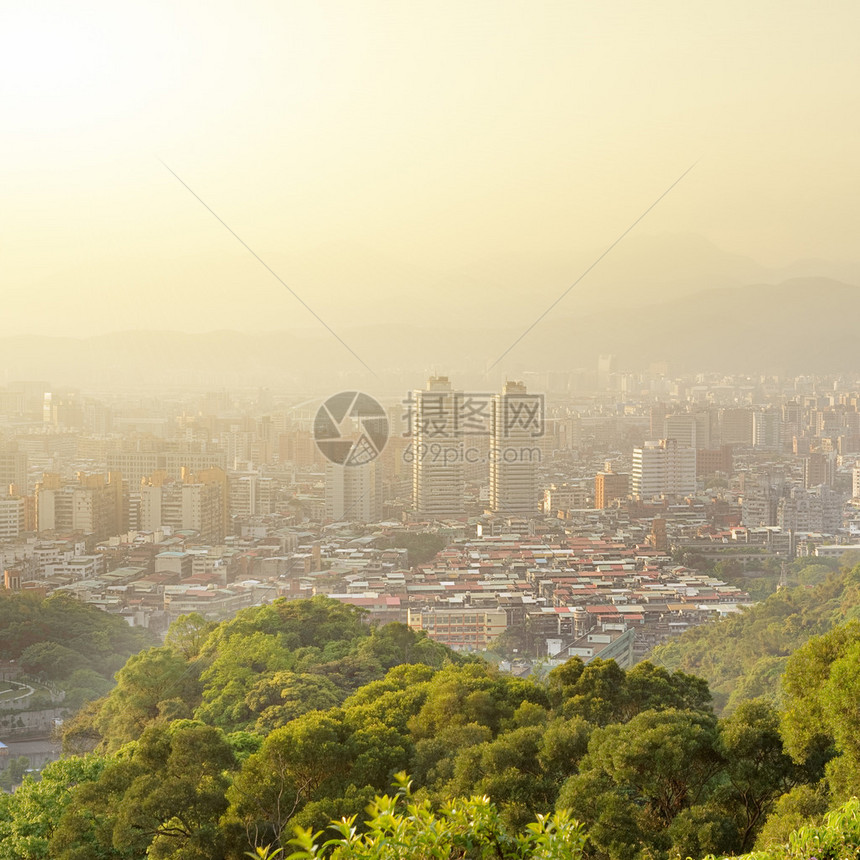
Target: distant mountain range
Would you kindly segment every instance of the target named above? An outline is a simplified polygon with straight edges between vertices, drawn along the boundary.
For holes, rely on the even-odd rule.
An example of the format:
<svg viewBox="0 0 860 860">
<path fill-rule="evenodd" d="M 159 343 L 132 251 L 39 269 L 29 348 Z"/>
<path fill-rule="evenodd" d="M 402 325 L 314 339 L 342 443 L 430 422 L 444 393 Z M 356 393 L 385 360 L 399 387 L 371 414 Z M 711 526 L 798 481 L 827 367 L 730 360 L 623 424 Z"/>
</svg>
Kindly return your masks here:
<svg viewBox="0 0 860 860">
<path fill-rule="evenodd" d="M 423 376 L 434 370 L 478 383 L 484 372 L 567 287 L 558 266 L 511 259 L 494 261 L 494 269 L 506 273 L 491 289 L 477 266 L 441 277 L 434 288 L 392 290 L 367 284 L 352 295 L 356 308 L 348 323 L 332 327 L 378 375 L 374 377 L 322 326 L 255 333 L 228 331 L 193 334 L 165 331 L 134 331 L 79 338 L 0 337 L 0 380 L 43 379 L 54 385 L 89 389 L 254 388 L 263 386 L 299 392 L 354 387 L 403 391 L 420 383 Z M 782 270 L 769 270 L 746 258 L 727 254 L 698 236 L 632 237 L 568 294 L 486 377 L 488 384 L 527 371 L 595 368 L 598 354 L 616 353 L 620 369 L 645 369 L 653 361 L 667 361 L 674 372 L 713 370 L 783 373 L 859 372 L 860 265 L 807 261 Z M 323 293 L 316 293 L 312 307 L 327 321 L 343 318 L 343 309 L 328 305 Z M 261 323 L 272 325 L 272 316 L 261 315 Z"/>
</svg>

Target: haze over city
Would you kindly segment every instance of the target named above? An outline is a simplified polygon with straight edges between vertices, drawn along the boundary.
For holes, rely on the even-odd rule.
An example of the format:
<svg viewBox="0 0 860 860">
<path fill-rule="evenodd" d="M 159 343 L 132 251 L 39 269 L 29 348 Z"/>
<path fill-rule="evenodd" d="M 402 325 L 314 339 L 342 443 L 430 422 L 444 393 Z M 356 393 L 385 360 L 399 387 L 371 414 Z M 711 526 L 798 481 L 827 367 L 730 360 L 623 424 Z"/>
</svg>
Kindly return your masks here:
<svg viewBox="0 0 860 860">
<path fill-rule="evenodd" d="M 0 166 L 4 335 L 87 337 L 131 330 L 169 332 L 294 332 L 331 374 L 365 371 L 164 166 L 169 167 L 329 325 L 381 372 L 408 364 L 421 372 L 450 360 L 481 372 L 694 162 L 696 166 L 510 356 L 506 370 L 558 365 L 558 355 L 541 355 L 542 339 L 578 339 L 576 321 L 619 310 L 619 341 L 635 329 L 625 310 L 661 303 L 660 318 L 674 323 L 674 300 L 705 290 L 781 283 L 792 276 L 860 283 L 856 236 L 859 217 L 858 5 L 787 3 L 468 3 L 368 3 L 95 3 L 83 8 L 56 2 L 5 8 L 0 36 L 0 69 L 4 128 Z M 468 331 L 475 340 L 465 357 L 457 352 Z M 41 350 L 64 372 L 52 345 Z M 826 298 L 833 284 L 809 286 Z M 428 329 L 403 338 L 402 326 Z"/>
</svg>

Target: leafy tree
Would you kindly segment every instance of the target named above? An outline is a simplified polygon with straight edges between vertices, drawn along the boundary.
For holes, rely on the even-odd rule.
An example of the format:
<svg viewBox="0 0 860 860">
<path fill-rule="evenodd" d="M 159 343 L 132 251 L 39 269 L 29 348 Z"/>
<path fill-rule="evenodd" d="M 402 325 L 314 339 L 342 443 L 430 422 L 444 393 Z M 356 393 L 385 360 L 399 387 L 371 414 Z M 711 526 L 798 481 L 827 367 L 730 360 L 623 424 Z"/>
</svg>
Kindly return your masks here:
<svg viewBox="0 0 860 860">
<path fill-rule="evenodd" d="M 545 771 L 540 760 L 544 730 L 543 726 L 522 726 L 502 734 L 497 739 L 462 749 L 454 764 L 454 777 L 446 790 L 453 796 L 475 792 L 487 796 L 501 807 L 504 820 L 515 827 L 522 826 L 535 818 L 536 813 L 552 808 L 559 786 Z"/>
<path fill-rule="evenodd" d="M 426 700 L 418 714 L 410 721 L 410 730 L 417 739 L 435 737 L 444 729 L 471 724 L 485 726 L 494 734 L 498 732 L 504 722 L 513 718 L 514 711 L 525 701 L 548 705 L 546 693 L 533 682 L 501 675 L 486 663 L 473 663 L 460 666 L 447 666 L 435 674 L 429 683 Z"/>
<path fill-rule="evenodd" d="M 814 858 L 825 860 L 840 858 L 854 858 L 860 854 L 860 801 L 854 798 L 826 815 L 823 822 L 802 826 L 790 833 L 786 842 L 764 848 L 742 856 L 739 860 L 808 860 Z"/>
<path fill-rule="evenodd" d="M 611 722 L 623 708 L 625 697 L 625 672 L 612 660 L 607 661 L 597 658 L 585 664 L 578 658 L 573 658 L 549 673 L 548 682 L 550 701 L 555 709 L 566 717 L 579 716 L 598 725 L 605 725 Z"/>
<path fill-rule="evenodd" d="M 437 814 L 427 801 L 420 802 L 412 798 L 405 774 L 400 774 L 400 791 L 394 796 L 377 796 L 368 810 L 370 817 L 361 832 L 355 825 L 355 816 L 332 825 L 338 836 L 325 842 L 318 840 L 322 834 L 300 829 L 291 843 L 298 849 L 290 856 L 296 860 L 318 860 L 329 855 L 334 860 L 382 860 L 407 856 L 416 860 L 441 860 L 454 857 L 493 857 L 499 860 L 578 860 L 582 855 L 584 836 L 581 827 L 564 811 L 540 817 L 521 833 L 512 832 L 506 827 L 493 804 L 486 798 L 459 799 L 446 804 Z M 262 849 L 256 856 L 262 858 L 274 856 Z"/>
<path fill-rule="evenodd" d="M 787 844 L 792 832 L 803 826 L 820 824 L 829 808 L 829 794 L 823 781 L 815 785 L 799 785 L 778 799 L 771 814 L 760 831 L 755 844 L 756 850 L 775 848 Z"/>
<path fill-rule="evenodd" d="M 203 686 L 202 701 L 195 713 L 196 718 L 228 730 L 253 728 L 259 712 L 254 713 L 249 704 L 249 698 L 253 701 L 252 690 L 261 683 L 261 678 L 270 678 L 277 673 L 292 668 L 295 663 L 295 656 L 284 645 L 279 637 L 256 631 L 242 635 L 220 636 L 217 654 L 213 655 L 210 665 L 202 672 L 201 681 Z"/>
<path fill-rule="evenodd" d="M 549 778 L 553 780 L 559 789 L 565 780 L 577 772 L 581 761 L 587 751 L 590 738 L 594 726 L 579 716 L 570 719 L 556 718 L 551 720 L 543 733 L 539 759 L 542 768 Z"/>
<path fill-rule="evenodd" d="M 782 730 L 788 751 L 797 762 L 812 760 L 824 761 L 836 754 L 841 754 L 846 761 L 831 764 L 831 786 L 836 781 L 843 792 L 849 792 L 860 783 L 860 753 L 856 739 L 860 724 L 856 711 L 857 691 L 856 674 L 860 665 L 860 622 L 852 621 L 808 642 L 794 654 L 788 662 L 783 680 L 783 693 L 786 705 L 782 720 Z"/>
<path fill-rule="evenodd" d="M 806 779 L 806 775 L 784 750 L 779 724 L 779 714 L 771 704 L 761 701 L 743 703 L 720 727 L 723 754 L 726 764 L 724 785 L 719 793 L 722 804 L 734 815 L 739 835 L 739 847 L 741 851 L 749 849 L 767 817 L 773 809 L 777 799 Z"/>
<path fill-rule="evenodd" d="M 107 763 L 107 759 L 92 755 L 83 757 L 67 758 L 49 764 L 42 772 L 38 780 L 29 775 L 25 777 L 22 785 L 12 794 L 4 797 L 5 807 L 0 801 L 0 860 L 35 860 L 48 857 L 48 846 L 58 822 L 70 801 L 72 791 L 77 785 L 97 780 Z"/>
<path fill-rule="evenodd" d="M 48 679 L 66 691 L 65 710 L 75 710 L 83 703 L 104 694 L 112 685 L 113 676 L 129 656 L 154 643 L 154 636 L 140 628 L 132 628 L 121 618 L 85 604 L 63 593 L 58 593 L 44 599 L 32 594 L 0 591 L 0 659 L 17 660 L 24 671 Z"/>
<path fill-rule="evenodd" d="M 230 803 L 228 819 L 233 832 L 241 831 L 254 847 L 273 843 L 283 847 L 282 836 L 286 827 L 307 803 L 336 794 L 344 788 L 344 779 L 352 763 L 342 713 L 310 712 L 271 732 L 265 739 L 259 751 L 249 756 L 234 779 L 227 796 Z"/>
<path fill-rule="evenodd" d="M 354 728 L 350 726 L 350 716 L 348 712 L 345 717 L 348 730 L 347 743 L 350 759 L 352 763 L 349 778 L 352 783 L 359 786 L 371 786 L 377 790 L 389 784 L 394 775 L 410 763 L 414 753 L 414 748 L 408 736 L 404 736 L 395 729 L 377 722 L 363 723 Z"/>
<path fill-rule="evenodd" d="M 377 721 L 385 725 L 396 729 L 402 735 L 408 735 L 408 723 L 421 709 L 426 700 L 430 690 L 430 681 L 435 675 L 434 669 L 423 665 L 400 665 L 388 671 L 384 678 L 365 685 L 344 701 L 343 706 L 346 713 L 351 716 L 351 721 L 356 725 L 364 721 Z"/>
<path fill-rule="evenodd" d="M 122 750 L 107 764 L 97 780 L 81 785 L 74 792 L 49 845 L 49 856 L 63 860 L 90 856 L 101 857 L 134 858 L 143 856 L 181 860 L 218 860 L 225 853 L 224 836 L 218 822 L 227 808 L 226 793 L 229 782 L 228 771 L 236 765 L 232 750 L 221 730 L 188 720 L 177 720 L 166 726 L 152 725 L 145 729 L 140 739 Z"/>
<path fill-rule="evenodd" d="M 254 727 L 262 733 L 266 733 L 289 722 L 305 713 L 315 710 L 326 710 L 340 703 L 341 697 L 336 686 L 327 678 L 306 673 L 298 674 L 288 671 L 281 671 L 260 680 L 253 686 L 245 697 L 245 703 L 252 714 L 258 715 Z"/>
<path fill-rule="evenodd" d="M 588 827 L 591 841 L 600 854 L 613 858 L 631 857 L 647 845 L 652 850 L 667 851 L 671 843 L 669 828 L 680 813 L 705 802 L 713 781 L 722 766 L 716 719 L 697 711 L 667 710 L 642 712 L 625 724 L 615 723 L 594 731 L 579 774 L 568 779 L 560 793 L 556 808 L 570 808 Z"/>
<path fill-rule="evenodd" d="M 80 733 L 87 730 L 87 721 L 92 720 L 92 726 L 102 739 L 103 747 L 112 752 L 127 743 L 140 737 L 145 729 L 158 719 L 190 717 L 194 706 L 199 699 L 200 687 L 196 664 L 189 664 L 169 647 L 149 649 L 131 657 L 126 664 L 117 674 L 117 684 L 100 707 L 94 708 L 70 727 L 71 731 Z"/>
<path fill-rule="evenodd" d="M 25 756 L 19 756 L 9 759 L 4 770 L 0 774 L 0 789 L 10 791 L 23 780 L 24 776 L 30 765 L 29 759 Z"/>
<path fill-rule="evenodd" d="M 89 668 L 91 662 L 81 654 L 65 646 L 55 642 L 40 642 L 31 645 L 22 652 L 19 662 L 22 669 L 28 673 L 56 681 L 65 679 L 77 670 Z"/>
<path fill-rule="evenodd" d="M 648 662 L 639 663 L 627 673 L 612 660 L 605 661 L 598 658 L 585 664 L 577 657 L 569 660 L 549 673 L 547 680 L 549 700 L 556 712 L 569 717 L 579 716 L 597 725 L 626 721 L 643 711 L 669 708 L 698 710 L 710 714 L 710 695 L 707 685 L 702 679 L 680 672 L 671 673 L 665 669 Z"/>
<path fill-rule="evenodd" d="M 208 621 L 197 612 L 181 616 L 171 623 L 165 638 L 165 645 L 176 651 L 187 661 L 192 660 L 198 657 L 205 642 L 214 629 L 218 626 L 216 622 Z"/>
<path fill-rule="evenodd" d="M 385 670 L 401 664 L 422 663 L 439 668 L 454 657 L 453 653 L 446 647 L 428 637 L 424 631 L 415 631 L 401 623 L 393 622 L 382 627 L 372 627 L 368 638 L 362 642 L 358 650 L 358 656 L 365 656 L 376 660 Z"/>
<path fill-rule="evenodd" d="M 789 656 L 810 639 L 854 618 L 860 618 L 860 564 L 852 568 L 844 567 L 811 587 L 806 584 L 779 590 L 760 603 L 716 623 L 701 625 L 652 651 L 649 658 L 671 669 L 680 669 L 706 679 L 719 710 L 729 704 L 731 710 L 746 698 L 768 697 L 777 702 L 780 676 Z M 794 574 L 802 583 L 808 569 L 812 580 L 820 580 L 822 559 L 796 563 Z"/>
</svg>

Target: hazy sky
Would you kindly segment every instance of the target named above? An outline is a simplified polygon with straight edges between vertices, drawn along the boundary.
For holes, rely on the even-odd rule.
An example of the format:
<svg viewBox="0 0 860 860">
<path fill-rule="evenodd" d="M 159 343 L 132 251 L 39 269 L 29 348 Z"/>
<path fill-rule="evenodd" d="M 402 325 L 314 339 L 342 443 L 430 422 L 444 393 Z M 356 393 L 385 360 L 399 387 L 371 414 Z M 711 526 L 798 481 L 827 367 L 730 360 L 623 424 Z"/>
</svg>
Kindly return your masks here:
<svg viewBox="0 0 860 860">
<path fill-rule="evenodd" d="M 846 2 L 518 2 L 436 1 L 268 2 L 4 2 L 0 10 L 0 272 L 3 286 L 3 333 L 86 334 L 134 328 L 255 330 L 314 324 L 310 317 L 158 162 L 163 159 L 313 307 L 322 308 L 335 327 L 387 311 L 384 297 L 398 292 L 416 312 L 436 301 L 427 284 L 504 298 L 512 258 L 525 271 L 557 270 L 560 283 L 534 285 L 553 295 L 695 161 L 699 165 L 637 229 L 638 234 L 699 233 L 728 251 L 777 267 L 799 258 L 856 259 L 860 209 L 860 3 Z"/>
</svg>

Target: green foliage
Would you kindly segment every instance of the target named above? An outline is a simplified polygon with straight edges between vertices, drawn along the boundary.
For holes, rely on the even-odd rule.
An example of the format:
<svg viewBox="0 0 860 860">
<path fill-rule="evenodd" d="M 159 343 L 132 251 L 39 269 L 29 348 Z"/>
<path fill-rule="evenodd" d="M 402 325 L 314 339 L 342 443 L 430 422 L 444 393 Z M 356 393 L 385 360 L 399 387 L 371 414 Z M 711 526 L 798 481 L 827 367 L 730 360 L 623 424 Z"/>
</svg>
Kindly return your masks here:
<svg viewBox="0 0 860 860">
<path fill-rule="evenodd" d="M 653 650 L 650 656 L 653 661 L 669 668 L 692 673 L 707 681 L 719 710 L 725 707 L 729 711 L 746 699 L 764 696 L 778 703 L 779 679 L 789 656 L 808 640 L 855 616 L 860 610 L 860 567 L 835 573 L 820 581 L 823 566 L 820 559 L 797 563 L 794 575 L 804 584 L 777 591 L 762 602 L 716 623 L 702 625 Z"/>
<path fill-rule="evenodd" d="M 117 675 L 117 685 L 102 701 L 85 706 L 66 736 L 84 750 L 93 741 L 106 753 L 100 774 L 73 786 L 53 817 L 43 856 L 65 860 L 131 860 L 140 856 L 236 860 L 250 849 L 290 856 L 293 828 L 302 827 L 297 856 L 374 857 L 494 857 L 569 856 L 537 853 L 538 843 L 522 836 L 557 809 L 556 827 L 582 820 L 574 852 L 595 860 L 657 860 L 768 847 L 791 826 L 814 823 L 829 799 L 853 789 L 860 769 L 860 745 L 853 704 L 860 696 L 860 621 L 806 644 L 788 663 L 785 700 L 791 706 L 782 721 L 772 699 L 742 702 L 722 721 L 713 716 L 707 684 L 702 679 L 645 662 L 625 672 L 611 661 L 573 659 L 539 679 L 514 678 L 481 661 L 465 661 L 401 624 L 369 629 L 357 609 L 320 598 L 253 608 L 218 626 L 190 616 L 173 625 L 164 646 L 140 652 Z M 782 666 L 759 661 L 746 683 L 747 694 L 768 684 Z M 822 585 L 848 615 L 852 574 Z M 320 843 L 315 834 L 333 819 L 347 819 L 338 840 Z M 381 797 L 399 772 L 414 773 L 415 794 L 402 779 L 396 799 Z M 21 808 L 1 827 L 25 829 Z M 371 823 L 360 823 L 363 810 L 375 802 Z M 0 797 L 0 821 L 11 803 Z M 802 612 L 789 626 L 804 629 Z"/>
<path fill-rule="evenodd" d="M 16 660 L 24 672 L 57 685 L 66 691 L 65 707 L 73 711 L 86 702 L 104 694 L 110 688 L 113 675 L 124 664 L 128 657 L 154 642 L 154 638 L 148 631 L 131 627 L 121 618 L 80 602 L 69 595 L 58 593 L 45 599 L 29 594 L 0 591 L 0 660 Z M 42 702 L 42 706 L 50 706 L 48 702 Z"/>
<path fill-rule="evenodd" d="M 404 662 L 437 666 L 456 657 L 445 647 L 399 623 L 376 629 L 363 624 L 363 610 L 318 596 L 311 600 L 283 601 L 242 611 L 231 620 L 216 626 L 194 615 L 180 617 L 171 627 L 164 646 L 147 650 L 128 662 L 117 675 L 117 686 L 95 706 L 85 709 L 64 729 L 64 745 L 69 752 L 93 749 L 115 750 L 140 736 L 146 727 L 162 720 L 193 718 L 229 731 L 253 731 L 264 734 L 308 712 L 338 706 L 351 693 L 384 675 L 386 669 Z"/>
<path fill-rule="evenodd" d="M 266 737 L 259 751 L 249 756 L 234 780 L 227 794 L 230 806 L 227 818 L 235 832 L 243 832 L 252 845 L 282 844 L 282 835 L 285 829 L 306 804 L 338 793 L 346 788 L 344 779 L 353 760 L 347 743 L 347 731 L 341 712 L 326 714 L 311 712 L 272 732 Z"/>
<path fill-rule="evenodd" d="M 679 672 L 672 673 L 651 663 L 641 663 L 626 673 L 613 661 L 594 659 L 586 665 L 578 658 L 574 658 L 549 673 L 547 684 L 551 703 L 565 716 L 580 716 L 597 725 L 627 721 L 644 710 L 674 708 L 698 710 L 710 714 L 710 695 L 706 683 L 699 678 Z"/>
<path fill-rule="evenodd" d="M 679 814 L 704 802 L 712 783 L 723 766 L 716 719 L 700 712 L 669 709 L 642 712 L 625 724 L 614 723 L 593 733 L 579 773 L 566 782 L 558 798 L 557 808 L 568 808 L 589 827 L 590 840 L 599 852 L 611 858 L 632 857 L 644 844 L 654 851 L 669 850 L 671 837 L 670 828 Z"/>
<path fill-rule="evenodd" d="M 802 826 L 790 834 L 787 843 L 760 850 L 744 855 L 741 860 L 828 860 L 839 860 L 857 857 L 860 852 L 860 801 L 854 798 L 826 815 L 823 823 Z"/>
<path fill-rule="evenodd" d="M 33 860 L 49 856 L 48 847 L 58 821 L 69 804 L 72 790 L 78 785 L 98 780 L 108 760 L 92 755 L 84 757 L 68 758 L 51 763 L 43 770 L 39 779 L 27 776 L 22 784 L 12 795 L 0 796 L 0 860 Z"/>
<path fill-rule="evenodd" d="M 755 844 L 756 850 L 763 850 L 785 845 L 788 841 L 792 832 L 803 826 L 820 824 L 829 808 L 829 797 L 824 781 L 816 785 L 799 785 L 779 798 L 765 824 L 761 830 Z"/>
<path fill-rule="evenodd" d="M 43 599 L 24 593 L 0 593 L 0 660 L 18 660 L 30 647 L 44 643 L 54 643 L 77 654 L 101 674 L 110 674 L 120 667 L 127 657 L 153 641 L 149 633 L 139 628 L 132 628 L 122 619 L 85 604 L 66 594 L 59 593 Z"/>
<path fill-rule="evenodd" d="M 62 860 L 89 857 L 134 858 L 145 856 L 181 860 L 212 860 L 224 854 L 224 834 L 218 823 L 227 807 L 226 792 L 229 782 L 228 772 L 235 766 L 235 759 L 230 745 L 220 730 L 188 720 L 177 720 L 165 726 L 149 726 L 140 738 L 107 760 L 97 779 L 78 786 L 73 792 L 48 845 L 48 856 Z"/>
<path fill-rule="evenodd" d="M 447 860 L 452 857 L 475 858 L 497 858 L 501 860 L 577 860 L 582 854 L 584 839 L 581 826 L 564 811 L 540 816 L 520 833 L 512 832 L 505 826 L 493 804 L 485 796 L 454 800 L 435 813 L 427 801 L 419 802 L 412 797 L 405 774 L 400 774 L 400 791 L 394 796 L 377 796 L 368 809 L 370 817 L 361 833 L 356 826 L 354 816 L 331 825 L 338 835 L 324 842 L 319 842 L 320 833 L 299 829 L 291 844 L 297 849 L 290 856 L 295 860 L 317 860 L 329 856 L 334 860 L 391 860 L 408 856 L 416 860 Z M 259 857 L 276 856 L 264 850 Z"/>
<path fill-rule="evenodd" d="M 112 751 L 141 736 L 145 728 L 157 720 L 184 718 L 191 717 L 193 704 L 199 699 L 200 687 L 195 664 L 189 664 L 169 647 L 149 649 L 131 657 L 126 664 L 116 675 L 117 684 L 107 697 L 95 720 L 95 727 L 99 733 L 107 750 Z"/>
<path fill-rule="evenodd" d="M 823 761 L 833 756 L 827 767 L 828 783 L 833 796 L 844 799 L 860 791 L 860 716 L 857 709 L 857 702 L 860 695 L 860 621 L 851 621 L 809 642 L 790 659 L 783 682 L 786 708 L 783 717 L 783 731 L 788 749 L 796 760 L 810 759 Z"/>
<path fill-rule="evenodd" d="M 389 546 L 397 548 L 406 548 L 408 552 L 407 560 L 410 566 L 422 565 L 432 560 L 446 545 L 446 539 L 439 534 L 427 533 L 405 532 L 398 534 L 389 541 Z"/>
<path fill-rule="evenodd" d="M 165 638 L 165 645 L 176 651 L 187 660 L 193 660 L 198 656 L 203 645 L 209 635 L 218 626 L 216 622 L 206 620 L 198 613 L 192 613 L 178 617 L 171 625 Z"/>
<path fill-rule="evenodd" d="M 15 786 L 19 785 L 22 781 L 26 772 L 30 766 L 30 760 L 25 756 L 18 756 L 10 759 L 5 763 L 5 767 L 0 773 L 0 789 L 7 791 L 12 791 Z"/>
<path fill-rule="evenodd" d="M 743 703 L 721 726 L 722 752 L 725 762 L 725 781 L 719 793 L 722 805 L 731 811 L 738 830 L 741 851 L 750 848 L 754 838 L 779 798 L 813 776 L 796 765 L 784 749 L 780 732 L 779 715 L 775 708 L 764 700 Z"/>
</svg>

